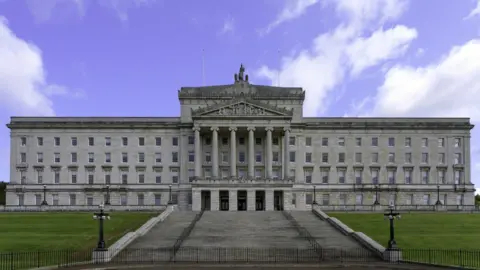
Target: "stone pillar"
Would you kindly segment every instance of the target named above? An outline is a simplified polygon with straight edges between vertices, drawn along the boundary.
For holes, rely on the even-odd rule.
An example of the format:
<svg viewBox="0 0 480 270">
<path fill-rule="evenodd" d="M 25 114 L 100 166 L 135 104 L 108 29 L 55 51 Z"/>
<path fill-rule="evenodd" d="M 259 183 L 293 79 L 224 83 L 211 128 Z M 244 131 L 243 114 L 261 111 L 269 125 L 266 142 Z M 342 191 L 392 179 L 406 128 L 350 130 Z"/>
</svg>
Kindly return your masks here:
<svg viewBox="0 0 480 270">
<path fill-rule="evenodd" d="M 218 152 L 218 132 L 219 128 L 217 127 L 213 127 L 211 128 L 212 134 L 212 176 L 214 179 L 218 178 L 219 167 Z"/>
<path fill-rule="evenodd" d="M 229 211 L 237 211 L 238 209 L 238 205 L 237 190 L 229 190 Z"/>
<path fill-rule="evenodd" d="M 219 191 L 217 188 L 216 190 L 212 190 L 210 191 L 211 201 L 211 211 L 219 211 Z"/>
<path fill-rule="evenodd" d="M 284 171 L 284 179 L 288 179 L 289 175 L 289 152 L 288 148 L 289 144 L 290 130 L 288 127 L 285 127 L 284 130 Z"/>
<path fill-rule="evenodd" d="M 255 190 L 248 190 L 247 193 L 247 211 L 255 211 L 256 209 L 256 196 L 255 198 L 256 193 Z"/>
<path fill-rule="evenodd" d="M 274 191 L 271 189 L 267 189 L 265 192 L 265 207 L 266 211 L 273 211 L 274 209 Z"/>
<path fill-rule="evenodd" d="M 201 144 L 200 127 L 197 126 L 193 128 L 195 135 L 195 161 L 195 176 L 196 178 L 200 178 L 202 174 L 202 163 Z"/>
<path fill-rule="evenodd" d="M 472 184 L 471 175 L 471 155 L 470 140 L 471 136 L 465 136 L 464 139 L 464 159 L 460 161 L 463 165 L 464 163 L 465 172 L 463 173 L 464 175 L 464 183 L 467 184 Z"/>
<path fill-rule="evenodd" d="M 192 211 L 201 211 L 201 191 L 199 190 L 192 190 Z"/>
<path fill-rule="evenodd" d="M 236 159 L 237 155 L 236 146 L 236 134 L 237 128 L 235 127 L 231 127 L 229 128 L 230 132 L 230 172 L 232 178 L 236 177 Z"/>
<path fill-rule="evenodd" d="M 267 127 L 266 130 L 266 164 L 267 178 L 271 179 L 272 177 L 272 154 L 273 156 L 272 149 L 272 134 L 273 128 L 271 127 Z"/>
<path fill-rule="evenodd" d="M 254 146 L 255 144 L 254 139 L 255 141 L 254 134 L 255 128 L 253 127 L 248 127 L 247 129 L 249 133 L 248 146 L 248 176 L 252 178 L 254 178 L 255 177 L 254 172 L 255 159 Z"/>
</svg>

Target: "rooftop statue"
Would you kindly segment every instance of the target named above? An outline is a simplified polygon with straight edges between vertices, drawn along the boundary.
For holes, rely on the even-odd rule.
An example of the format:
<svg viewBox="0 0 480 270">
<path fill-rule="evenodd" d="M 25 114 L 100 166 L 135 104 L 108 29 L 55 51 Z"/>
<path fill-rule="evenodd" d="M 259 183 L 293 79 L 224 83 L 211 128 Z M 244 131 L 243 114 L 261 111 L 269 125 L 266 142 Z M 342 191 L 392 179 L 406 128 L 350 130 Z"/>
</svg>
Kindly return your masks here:
<svg viewBox="0 0 480 270">
<path fill-rule="evenodd" d="M 238 82 L 243 81 L 248 82 L 248 75 L 245 75 L 245 79 L 244 80 L 244 75 L 245 69 L 242 63 L 239 70 L 239 73 L 234 75 L 235 81 L 236 82 Z"/>
</svg>

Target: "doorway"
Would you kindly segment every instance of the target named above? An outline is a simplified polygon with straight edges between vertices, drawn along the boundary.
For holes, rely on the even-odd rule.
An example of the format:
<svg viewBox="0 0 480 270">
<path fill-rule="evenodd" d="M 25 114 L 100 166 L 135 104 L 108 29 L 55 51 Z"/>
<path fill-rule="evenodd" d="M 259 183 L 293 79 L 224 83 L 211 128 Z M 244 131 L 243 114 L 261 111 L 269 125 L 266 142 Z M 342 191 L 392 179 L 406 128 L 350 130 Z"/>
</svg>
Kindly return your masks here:
<svg viewBox="0 0 480 270">
<path fill-rule="evenodd" d="M 247 211 L 247 191 L 243 190 L 239 190 L 238 192 L 237 190 L 237 197 L 238 207 L 238 211 Z"/>
<path fill-rule="evenodd" d="M 201 209 L 206 211 L 210 211 L 211 209 L 211 192 L 208 190 L 202 190 L 201 193 Z"/>
<path fill-rule="evenodd" d="M 283 195 L 283 191 L 274 191 L 274 210 L 277 211 L 283 211 L 284 209 L 283 204 L 284 200 Z"/>
<path fill-rule="evenodd" d="M 220 211 L 229 211 L 229 191 L 227 190 L 221 190 L 219 193 L 220 200 L 219 201 L 220 205 L 219 206 Z"/>
<path fill-rule="evenodd" d="M 256 211 L 265 211 L 265 191 L 261 190 L 259 190 L 255 192 L 256 204 Z"/>
</svg>

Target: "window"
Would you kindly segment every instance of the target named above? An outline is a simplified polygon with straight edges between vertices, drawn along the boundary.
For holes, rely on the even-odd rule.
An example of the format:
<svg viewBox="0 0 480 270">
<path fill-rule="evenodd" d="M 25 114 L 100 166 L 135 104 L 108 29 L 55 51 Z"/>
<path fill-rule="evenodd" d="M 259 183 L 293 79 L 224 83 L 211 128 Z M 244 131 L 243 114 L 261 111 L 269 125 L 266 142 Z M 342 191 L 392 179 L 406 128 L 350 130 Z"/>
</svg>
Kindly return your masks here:
<svg viewBox="0 0 480 270">
<path fill-rule="evenodd" d="M 345 161 L 345 153 L 338 153 L 338 162 L 340 163 L 344 163 Z"/>
<path fill-rule="evenodd" d="M 441 184 L 446 184 L 445 177 L 445 171 L 443 170 L 438 170 L 438 183 Z"/>
<path fill-rule="evenodd" d="M 139 152 L 138 155 L 138 162 L 140 163 L 144 163 L 145 161 L 145 153 L 143 152 Z"/>
<path fill-rule="evenodd" d="M 244 137 L 240 137 L 239 140 L 239 145 L 244 145 L 245 143 L 245 138 Z"/>
<path fill-rule="evenodd" d="M 444 194 L 443 196 L 443 200 L 442 198 L 441 201 L 442 205 L 446 205 L 448 200 L 447 199 L 447 194 Z"/>
<path fill-rule="evenodd" d="M 455 153 L 454 156 L 453 164 L 456 165 L 463 163 L 462 162 L 461 153 Z"/>
<path fill-rule="evenodd" d="M 339 137 L 338 140 L 338 146 L 345 146 L 345 138 L 343 137 Z"/>
<path fill-rule="evenodd" d="M 245 177 L 245 170 L 241 168 L 239 168 L 238 171 L 238 177 L 241 178 Z M 205 173 L 205 177 L 207 177 L 207 174 L 206 175 Z M 206 174 L 207 170 L 205 170 L 205 172 Z"/>
<path fill-rule="evenodd" d="M 178 152 L 172 152 L 172 163 L 178 163 Z"/>
<path fill-rule="evenodd" d="M 328 163 L 329 161 L 328 157 L 328 153 L 322 153 L 322 163 Z"/>
<path fill-rule="evenodd" d="M 111 146 L 111 137 L 105 137 L 105 146 Z"/>
<path fill-rule="evenodd" d="M 326 169 L 321 169 L 321 175 L 322 183 L 324 184 L 328 184 L 329 180 L 329 170 L 325 168 Z"/>
<path fill-rule="evenodd" d="M 59 204 L 59 198 L 58 194 L 52 194 L 52 203 L 54 206 L 58 206 Z"/>
<path fill-rule="evenodd" d="M 94 146 L 95 145 L 94 138 L 95 137 L 89 137 L 88 140 L 89 146 Z"/>
<path fill-rule="evenodd" d="M 296 152 L 294 151 L 290 151 L 289 154 L 289 161 L 291 162 L 295 162 Z"/>
<path fill-rule="evenodd" d="M 86 198 L 87 200 L 87 205 L 89 206 L 93 206 L 94 202 L 93 201 L 93 197 L 90 196 Z"/>
<path fill-rule="evenodd" d="M 188 161 L 190 162 L 194 162 L 195 160 L 195 156 L 194 151 L 189 151 L 188 154 Z"/>
<path fill-rule="evenodd" d="M 405 153 L 405 163 L 410 164 L 412 163 L 412 153 Z"/>
<path fill-rule="evenodd" d="M 339 204 L 342 205 L 346 205 L 347 203 L 347 195 L 345 194 L 340 194 L 339 197 Z"/>
<path fill-rule="evenodd" d="M 155 183 L 158 184 L 162 183 L 162 178 L 161 173 L 160 171 L 156 171 L 155 176 Z"/>
<path fill-rule="evenodd" d="M 272 178 L 274 179 L 278 179 L 279 177 L 279 171 L 281 171 L 277 168 L 272 168 Z"/>
<path fill-rule="evenodd" d="M 330 195 L 328 194 L 323 194 L 322 197 L 322 205 L 329 205 L 330 197 Z"/>
<path fill-rule="evenodd" d="M 140 146 L 144 146 L 145 144 L 145 138 L 143 137 L 139 137 L 138 140 L 138 145 Z"/>
<path fill-rule="evenodd" d="M 412 194 L 408 194 L 406 197 L 406 205 L 412 205 L 414 201 L 414 195 Z"/>
<path fill-rule="evenodd" d="M 124 153 L 126 152 L 122 153 L 122 163 L 128 163 L 128 153 Z"/>
<path fill-rule="evenodd" d="M 75 206 L 76 204 L 76 194 L 70 194 L 69 197 L 70 205 Z"/>
<path fill-rule="evenodd" d="M 290 146 L 294 146 L 295 144 L 295 137 L 294 136 L 290 136 L 289 139 L 289 144 Z"/>
<path fill-rule="evenodd" d="M 461 147 L 461 138 L 455 138 L 454 141 L 454 147 L 458 148 Z"/>
<path fill-rule="evenodd" d="M 305 140 L 305 145 L 308 146 L 312 146 L 312 138 L 310 137 L 306 137 Z"/>
<path fill-rule="evenodd" d="M 295 169 L 290 169 L 289 171 L 289 175 L 291 178 L 295 178 L 296 173 Z"/>
<path fill-rule="evenodd" d="M 60 153 L 54 153 L 54 163 L 60 163 Z"/>
<path fill-rule="evenodd" d="M 245 163 L 245 152 L 239 152 L 239 162 L 241 163 Z"/>
<path fill-rule="evenodd" d="M 395 205 L 396 203 L 397 197 L 395 193 L 391 193 L 389 196 L 389 205 Z"/>
<path fill-rule="evenodd" d="M 161 137 L 155 137 L 155 145 L 157 146 L 161 146 L 162 142 L 162 141 Z"/>
<path fill-rule="evenodd" d="M 262 153 L 261 151 L 257 151 L 255 154 L 255 162 L 259 163 L 262 162 Z"/>
<path fill-rule="evenodd" d="M 122 184 L 128 184 L 128 174 L 124 172 L 121 176 Z"/>
<path fill-rule="evenodd" d="M 122 137 L 122 146 L 128 146 L 128 138 L 126 137 Z"/>
<path fill-rule="evenodd" d="M 428 147 L 428 138 L 422 138 L 421 143 L 423 148 L 424 147 Z"/>
<path fill-rule="evenodd" d="M 42 184 L 43 182 L 43 172 L 44 171 L 40 170 L 35 171 L 37 172 L 37 182 L 38 184 Z"/>
<path fill-rule="evenodd" d="M 428 205 L 430 202 L 430 195 L 428 194 L 424 194 L 423 197 L 423 203 L 424 205 Z"/>
<path fill-rule="evenodd" d="M 105 183 L 106 185 L 110 185 L 111 183 L 111 176 L 110 172 L 106 172 L 104 176 Z"/>
<path fill-rule="evenodd" d="M 310 169 L 305 169 L 304 171 L 305 183 L 312 183 L 312 177 L 313 171 Z"/>
<path fill-rule="evenodd" d="M 162 157 L 161 153 L 157 153 L 159 152 L 155 153 L 155 162 L 157 163 L 161 163 L 162 161 Z"/>
<path fill-rule="evenodd" d="M 410 137 L 406 137 L 405 140 L 405 147 L 411 147 L 411 138 Z"/>
<path fill-rule="evenodd" d="M 21 137 L 21 146 L 26 146 L 27 142 L 27 138 L 25 137 Z"/>
<path fill-rule="evenodd" d="M 412 184 L 412 169 L 405 169 L 404 174 L 405 179 L 403 180 L 405 180 L 405 184 Z"/>
<path fill-rule="evenodd" d="M 54 137 L 54 145 L 56 146 L 60 146 L 60 137 Z"/>
<path fill-rule="evenodd" d="M 90 163 L 94 163 L 94 153 L 93 152 L 89 152 L 88 155 L 88 162 Z"/>
<path fill-rule="evenodd" d="M 188 136 L 188 144 L 190 145 L 194 145 L 195 141 L 195 137 L 193 136 Z"/>
<path fill-rule="evenodd" d="M 272 161 L 275 162 L 279 162 L 279 152 L 275 151 L 272 153 Z"/>
<path fill-rule="evenodd" d="M 422 153 L 422 156 L 421 163 L 427 164 L 429 161 L 429 157 L 428 153 Z"/>
<path fill-rule="evenodd" d="M 371 169 L 372 183 L 372 184 L 377 185 L 379 182 L 379 169 Z"/>
<path fill-rule="evenodd" d="M 395 145 L 395 138 L 391 137 L 389 138 L 388 139 L 388 146 L 390 147 L 394 147 Z"/>
<path fill-rule="evenodd" d="M 138 176 L 138 183 L 140 184 L 144 184 L 145 182 L 145 175 L 142 171 L 142 173 L 139 173 Z"/>
<path fill-rule="evenodd" d="M 188 169 L 188 174 L 189 182 L 192 182 L 195 178 L 195 170 L 193 169 Z M 228 169 L 227 172 L 228 174 Z"/>
<path fill-rule="evenodd" d="M 362 184 L 362 170 L 357 169 L 354 171 L 355 177 L 355 183 L 358 184 Z"/>
<path fill-rule="evenodd" d="M 395 184 L 396 182 L 396 176 L 395 178 L 396 171 L 394 170 L 389 170 L 387 171 L 388 183 L 391 184 Z"/>
<path fill-rule="evenodd" d="M 38 154 L 37 152 L 37 162 L 39 163 L 43 163 L 43 153 L 39 152 Z"/>
<path fill-rule="evenodd" d="M 179 137 L 173 137 L 172 140 L 172 145 L 174 146 L 178 146 L 179 143 L 178 138 Z"/>
<path fill-rule="evenodd" d="M 43 137 L 37 137 L 37 145 L 39 146 L 43 146 Z"/>
<path fill-rule="evenodd" d="M 172 202 L 173 204 L 177 204 L 178 202 L 178 194 L 176 193 L 172 193 L 171 198 L 172 198 Z"/>
<path fill-rule="evenodd" d="M 306 154 L 305 152 L 305 162 L 307 163 L 311 163 L 312 161 L 312 153 L 307 152 Z"/>
<path fill-rule="evenodd" d="M 395 153 L 389 153 L 388 156 L 388 162 L 391 163 L 395 163 Z"/>
<path fill-rule="evenodd" d="M 20 153 L 20 162 L 22 163 L 26 163 L 26 158 L 27 160 L 26 156 L 26 153 Z"/>
<path fill-rule="evenodd" d="M 228 163 L 229 159 L 229 153 L 226 151 L 222 151 L 221 154 L 221 159 L 223 163 Z"/>
<path fill-rule="evenodd" d="M 35 204 L 37 205 L 41 205 L 42 201 L 42 195 L 38 194 L 35 194 Z"/>
<path fill-rule="evenodd" d="M 379 154 L 377 152 L 373 152 L 375 153 L 372 153 L 371 158 L 371 162 L 374 163 L 378 163 L 379 158 Z"/>
<path fill-rule="evenodd" d="M 172 184 L 173 183 L 178 183 L 178 169 L 171 169 Z"/>
<path fill-rule="evenodd" d="M 362 163 L 362 153 L 355 153 L 355 162 L 358 163 Z"/>
<path fill-rule="evenodd" d="M 78 145 L 78 141 L 77 137 L 71 137 L 71 145 L 73 146 L 77 146 Z"/>
<path fill-rule="evenodd" d="M 422 169 L 421 172 L 421 178 L 422 184 L 428 184 L 429 182 L 429 170 L 427 169 Z"/>
<path fill-rule="evenodd" d="M 154 202 L 156 206 L 160 206 L 161 204 L 161 195 L 159 194 L 155 194 L 154 197 Z"/>
<path fill-rule="evenodd" d="M 111 153 L 105 153 L 105 163 L 110 163 L 111 161 Z"/>
<path fill-rule="evenodd" d="M 340 184 L 344 184 L 345 182 L 346 170 L 344 169 L 338 169 L 337 173 L 338 175 L 338 181 Z"/>
<path fill-rule="evenodd" d="M 438 138 L 438 147 L 444 147 L 445 146 L 445 142 L 444 138 Z"/>
<path fill-rule="evenodd" d="M 255 138 L 255 144 L 257 145 L 261 145 L 262 143 L 262 139 L 260 138 Z"/>
<path fill-rule="evenodd" d="M 128 198 L 126 194 L 121 194 L 120 197 L 120 203 L 122 206 L 126 206 L 128 201 Z"/>
<path fill-rule="evenodd" d="M 312 204 L 313 201 L 312 198 L 313 197 L 311 193 L 307 193 L 305 196 L 305 202 L 307 205 Z"/>
<path fill-rule="evenodd" d="M 55 184 L 59 184 L 60 182 L 60 173 L 59 171 L 55 171 L 54 174 L 54 182 Z"/>
<path fill-rule="evenodd" d="M 378 145 L 378 137 L 373 137 L 371 140 L 371 146 L 373 146 L 377 147 Z"/>
<path fill-rule="evenodd" d="M 454 183 L 456 184 L 460 184 L 461 182 L 461 176 L 462 172 L 458 170 L 455 170 L 454 173 Z"/>
<path fill-rule="evenodd" d="M 94 185 L 94 176 L 93 172 L 88 172 L 87 176 L 88 180 L 88 184 L 92 185 L 93 183 Z"/>
<path fill-rule="evenodd" d="M 445 162 L 445 153 L 439 153 L 438 156 L 438 163 L 440 164 L 444 164 Z"/>
<path fill-rule="evenodd" d="M 363 195 L 361 194 L 356 194 L 355 203 L 358 205 L 362 205 L 363 203 Z"/>
<path fill-rule="evenodd" d="M 262 177 L 263 176 L 263 172 L 262 169 L 258 168 L 256 168 L 254 173 L 255 177 L 256 178 L 258 179 Z M 222 172 L 223 174 L 223 171 Z M 228 171 L 227 172 L 228 174 Z"/>
<path fill-rule="evenodd" d="M 323 137 L 322 140 L 322 146 L 328 146 L 328 138 L 327 137 Z"/>
<path fill-rule="evenodd" d="M 18 204 L 19 206 L 23 206 L 24 204 L 24 195 L 22 194 L 18 194 Z"/>
<path fill-rule="evenodd" d="M 460 206 L 464 204 L 464 199 L 463 195 L 457 195 L 456 198 L 456 203 L 459 207 Z"/>
<path fill-rule="evenodd" d="M 76 171 L 72 171 L 71 174 L 71 182 L 72 184 L 76 184 L 77 182 L 77 173 Z"/>
<path fill-rule="evenodd" d="M 279 145 L 279 138 L 277 137 L 273 137 L 272 140 L 272 144 L 275 145 Z"/>
</svg>

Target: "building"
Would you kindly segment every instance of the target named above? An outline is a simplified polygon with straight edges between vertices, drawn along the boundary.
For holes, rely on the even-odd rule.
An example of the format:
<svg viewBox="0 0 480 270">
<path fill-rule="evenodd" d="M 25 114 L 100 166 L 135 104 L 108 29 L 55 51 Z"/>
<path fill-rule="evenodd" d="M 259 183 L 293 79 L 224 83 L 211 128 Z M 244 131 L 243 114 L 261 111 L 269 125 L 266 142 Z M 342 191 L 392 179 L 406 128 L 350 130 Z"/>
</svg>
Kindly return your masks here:
<svg viewBox="0 0 480 270">
<path fill-rule="evenodd" d="M 164 205 L 171 201 L 183 209 L 239 210 L 308 209 L 313 201 L 326 207 L 371 207 L 377 200 L 382 206 L 394 202 L 398 206 L 413 207 L 434 205 L 439 201 L 444 205 L 457 207 L 474 206 L 474 190 L 470 173 L 470 131 L 473 127 L 468 118 L 318 118 L 303 117 L 302 110 L 305 94 L 302 88 L 276 87 L 250 84 L 242 66 L 233 84 L 199 87 L 183 87 L 178 93 L 181 109 L 180 117 L 12 117 L 8 126 L 11 130 L 11 169 L 10 184 L 7 189 L 7 205 L 41 205 L 44 195 L 44 186 L 48 205 L 95 205 L 107 201 L 112 205 Z"/>
</svg>

